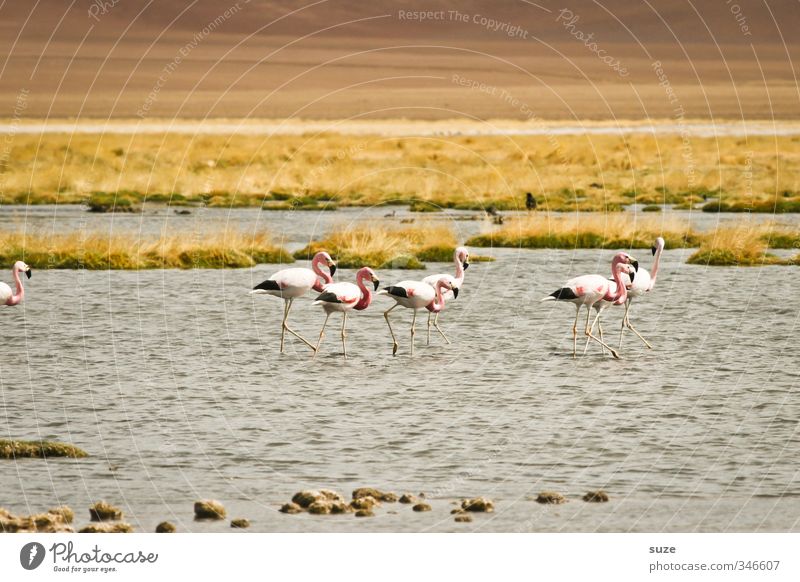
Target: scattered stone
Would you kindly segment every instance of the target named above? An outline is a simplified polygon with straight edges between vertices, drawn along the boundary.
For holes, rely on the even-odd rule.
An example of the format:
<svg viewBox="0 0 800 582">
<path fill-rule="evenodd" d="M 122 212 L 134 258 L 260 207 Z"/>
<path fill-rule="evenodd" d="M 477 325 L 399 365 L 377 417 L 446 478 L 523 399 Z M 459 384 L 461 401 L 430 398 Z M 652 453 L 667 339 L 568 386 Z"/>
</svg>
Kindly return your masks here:
<svg viewBox="0 0 800 582">
<path fill-rule="evenodd" d="M 567 502 L 566 498 L 561 494 L 557 492 L 543 491 L 537 496 L 536 501 L 541 504 L 562 504 Z"/>
<path fill-rule="evenodd" d="M 330 512 L 332 514 L 339 514 L 348 513 L 354 510 L 347 504 L 342 501 L 331 501 Z"/>
<path fill-rule="evenodd" d="M 63 522 L 68 524 L 73 522 L 74 516 L 74 511 L 67 506 L 61 506 L 59 507 L 48 509 L 48 513 L 61 516 L 63 518 Z"/>
<path fill-rule="evenodd" d="M 215 500 L 201 500 L 195 502 L 194 507 L 195 519 L 224 519 L 226 515 L 226 511 L 223 505 L 219 502 Z"/>
<path fill-rule="evenodd" d="M 373 511 L 370 509 L 360 509 L 355 512 L 355 516 L 358 517 L 373 517 L 374 515 Z"/>
<path fill-rule="evenodd" d="M 97 521 L 120 520 L 123 516 L 123 512 L 118 508 L 104 501 L 99 501 L 89 508 L 90 516 L 91 521 Z"/>
<path fill-rule="evenodd" d="M 352 496 L 353 500 L 365 497 L 372 497 L 376 500 L 387 502 L 394 502 L 398 501 L 398 496 L 392 492 L 382 492 L 373 488 L 365 487 L 363 488 L 358 488 L 352 492 Z"/>
<path fill-rule="evenodd" d="M 330 490 L 324 489 L 320 489 L 319 494 L 325 499 L 334 502 L 346 503 L 345 498 L 337 492 Z"/>
<path fill-rule="evenodd" d="M 245 518 L 237 518 L 232 520 L 230 524 L 232 528 L 244 529 L 249 528 L 251 524 L 249 520 Z"/>
<path fill-rule="evenodd" d="M 322 494 L 318 491 L 308 490 L 304 490 L 295 494 L 292 498 L 292 502 L 296 504 L 305 509 L 318 500 L 322 498 Z"/>
<path fill-rule="evenodd" d="M 417 497 L 412 494 L 408 493 L 404 493 L 399 499 L 399 502 L 403 504 L 410 504 L 417 503 Z"/>
<path fill-rule="evenodd" d="M 599 490 L 597 491 L 593 491 L 587 492 L 583 497 L 584 502 L 594 502 L 598 503 L 605 502 L 609 502 L 609 496 L 605 491 Z"/>
<path fill-rule="evenodd" d="M 100 523 L 90 524 L 78 530 L 78 533 L 133 533 L 133 527 L 129 524 L 122 522 L 117 522 L 115 523 Z"/>
<path fill-rule="evenodd" d="M 279 510 L 280 512 L 288 514 L 295 514 L 303 512 L 303 508 L 295 502 L 290 502 L 290 503 L 283 504 Z"/>
<path fill-rule="evenodd" d="M 460 508 L 455 508 L 450 511 L 451 515 L 457 515 L 461 514 L 462 515 L 467 514 L 466 510 L 459 507 Z"/>
<path fill-rule="evenodd" d="M 461 515 L 456 515 L 454 519 L 455 522 L 472 522 L 473 520 L 472 516 L 467 514 L 459 514 Z"/>
<path fill-rule="evenodd" d="M 64 514 L 59 513 L 49 513 L 37 514 L 26 516 L 15 516 L 6 510 L 0 507 L 0 533 L 74 533 L 74 529 L 69 526 Z"/>
<path fill-rule="evenodd" d="M 170 522 L 165 521 L 158 524 L 155 530 L 155 533 L 176 533 L 176 526 Z"/>
<path fill-rule="evenodd" d="M 367 509 L 371 509 L 376 506 L 379 506 L 380 504 L 373 496 L 369 496 L 353 499 L 350 504 L 351 508 L 356 510 Z"/>
<path fill-rule="evenodd" d="M 431 511 L 432 509 L 430 505 L 426 503 L 419 503 L 415 505 L 414 505 L 412 509 L 416 512 L 424 512 Z"/>
<path fill-rule="evenodd" d="M 477 498 L 463 500 L 461 505 L 462 509 L 472 512 L 494 512 L 494 506 L 492 501 L 483 497 L 479 497 Z"/>
<path fill-rule="evenodd" d="M 10 459 L 19 458 L 39 458 L 58 457 L 79 458 L 88 457 L 87 453 L 81 449 L 70 444 L 51 441 L 27 441 L 0 439 L 0 458 Z"/>
<path fill-rule="evenodd" d="M 308 506 L 308 512 L 311 514 L 320 515 L 331 514 L 331 503 L 326 500 L 315 501 L 315 502 Z"/>
</svg>

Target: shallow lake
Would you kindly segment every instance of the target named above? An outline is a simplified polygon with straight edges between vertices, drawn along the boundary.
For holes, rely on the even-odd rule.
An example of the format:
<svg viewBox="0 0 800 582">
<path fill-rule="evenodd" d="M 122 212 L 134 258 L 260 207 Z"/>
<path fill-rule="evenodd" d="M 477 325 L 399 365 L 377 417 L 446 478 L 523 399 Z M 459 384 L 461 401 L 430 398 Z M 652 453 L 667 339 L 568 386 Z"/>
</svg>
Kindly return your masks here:
<svg viewBox="0 0 800 582">
<path fill-rule="evenodd" d="M 92 454 L 88 459 L 0 461 L 0 505 L 16 513 L 39 512 L 60 503 L 76 509 L 78 526 L 88 522 L 88 505 L 101 499 L 120 505 L 137 531 L 152 531 L 157 523 L 168 518 L 182 531 L 231 531 L 227 523 L 193 522 L 192 503 L 199 498 L 218 498 L 228 509 L 229 517 L 248 517 L 257 531 L 800 531 L 798 350 L 797 267 L 713 268 L 685 265 L 686 250 L 665 251 L 656 290 L 633 305 L 632 320 L 656 348 L 650 352 L 628 333 L 618 362 L 591 345 L 586 357 L 571 360 L 572 305 L 538 302 L 576 273 L 608 272 L 611 251 L 493 250 L 497 262 L 472 264 L 460 297 L 448 305 L 441 322 L 454 344 L 447 346 L 437 336 L 425 347 L 424 316 L 418 327 L 416 357 L 408 357 L 410 311 L 392 312 L 401 347 L 395 358 L 381 311 L 393 303 L 382 296 L 367 311 L 350 316 L 349 361 L 341 360 L 336 315 L 316 361 L 298 340 L 289 340 L 287 354 L 279 354 L 280 299 L 247 293 L 277 267 L 266 265 L 244 270 L 110 272 L 34 271 L 23 307 L 0 309 L 5 340 L 0 362 L 0 438 L 53 439 L 74 443 Z M 384 504 L 373 517 L 285 515 L 276 510 L 299 489 L 328 487 L 346 494 L 359 485 L 428 495 L 434 511 L 414 514 L 408 505 Z M 453 523 L 450 503 L 476 494 L 493 498 L 497 510 L 467 523 Z M 306 298 L 296 302 L 290 321 L 300 333 L 315 339 L 324 315 Z M 532 500 L 542 490 L 558 490 L 572 500 L 563 506 L 542 506 Z M 612 498 L 607 504 L 585 504 L 579 496 L 602 487 Z M 616 343 L 621 310 L 606 311 L 606 334 Z M 425 276 L 419 272 L 381 271 L 382 282 Z M 354 272 L 340 269 L 336 280 L 352 280 Z M 648 268 L 651 257 L 643 250 L 637 258 Z M 450 271 L 450 265 L 429 265 L 429 269 Z"/>
</svg>

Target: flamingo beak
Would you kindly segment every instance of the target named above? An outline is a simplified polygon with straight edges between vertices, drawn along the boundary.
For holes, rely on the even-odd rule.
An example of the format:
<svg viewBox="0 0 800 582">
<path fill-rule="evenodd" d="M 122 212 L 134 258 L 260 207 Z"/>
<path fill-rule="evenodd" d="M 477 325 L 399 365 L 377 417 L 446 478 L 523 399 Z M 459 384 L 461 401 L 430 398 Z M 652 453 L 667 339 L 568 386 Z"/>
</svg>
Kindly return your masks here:
<svg viewBox="0 0 800 582">
<path fill-rule="evenodd" d="M 655 255 L 657 251 L 657 248 L 654 244 L 651 248 L 651 251 L 652 255 Z"/>
<path fill-rule="evenodd" d="M 465 261 L 462 264 L 464 270 L 467 270 L 470 265 L 471 264 Z"/>
<path fill-rule="evenodd" d="M 459 288 L 458 287 L 454 287 L 453 286 L 452 291 L 454 295 L 454 299 L 458 297 L 459 292 Z"/>
<path fill-rule="evenodd" d="M 380 282 L 378 279 L 374 279 L 373 282 L 374 286 L 374 290 L 377 291 L 379 287 Z"/>
<path fill-rule="evenodd" d="M 332 277 L 335 273 L 337 268 L 336 263 L 331 263 L 329 266 L 330 274 Z"/>
<path fill-rule="evenodd" d="M 635 271 L 638 271 L 639 265 L 638 261 L 632 259 L 631 264 L 634 267 Z"/>
<path fill-rule="evenodd" d="M 633 272 L 629 273 L 629 278 L 631 283 L 633 283 L 635 276 L 636 271 L 634 270 Z"/>
<path fill-rule="evenodd" d="M 31 269 L 29 267 L 25 272 L 27 278 L 30 279 L 32 275 Z"/>
</svg>

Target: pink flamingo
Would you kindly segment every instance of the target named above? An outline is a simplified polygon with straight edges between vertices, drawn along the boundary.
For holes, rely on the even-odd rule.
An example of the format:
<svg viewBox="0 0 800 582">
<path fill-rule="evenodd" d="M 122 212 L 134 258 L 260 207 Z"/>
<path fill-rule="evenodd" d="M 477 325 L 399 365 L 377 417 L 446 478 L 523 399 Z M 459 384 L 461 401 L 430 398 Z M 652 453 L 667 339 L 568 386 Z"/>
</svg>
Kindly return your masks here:
<svg viewBox="0 0 800 582">
<path fill-rule="evenodd" d="M 448 279 L 447 275 L 438 280 L 435 287 L 421 281 L 403 281 L 380 291 L 378 294 L 386 294 L 397 303 L 387 310 L 384 315 L 393 340 L 393 355 L 397 354 L 398 344 L 389 319 L 389 313 L 399 305 L 413 310 L 413 315 L 411 327 L 411 355 L 414 355 L 414 340 L 417 311 L 422 308 L 427 308 L 436 314 L 444 308 L 445 300 L 442 293 L 443 289 L 452 291 L 455 299 L 458 295 L 458 290 Z"/>
<path fill-rule="evenodd" d="M 379 279 L 373 270 L 365 266 L 356 273 L 356 284 L 345 282 L 328 284 L 314 302 L 314 305 L 321 305 L 325 311 L 326 315 L 313 356 L 315 358 L 319 350 L 330 315 L 334 312 L 343 312 L 341 335 L 344 358 L 347 359 L 346 338 L 346 329 L 348 312 L 352 310 L 365 310 L 372 303 L 372 290 L 364 284 L 364 280 L 369 280 L 377 291 L 379 283 Z"/>
<path fill-rule="evenodd" d="M 321 292 L 325 286 L 333 282 L 333 276 L 336 270 L 336 264 L 327 252 L 318 252 L 312 259 L 311 268 L 291 268 L 280 270 L 252 289 L 251 294 L 268 294 L 282 298 L 285 304 L 282 324 L 280 353 L 284 353 L 284 346 L 285 332 L 287 331 L 301 340 L 313 350 L 315 346 L 288 326 L 287 320 L 294 299 L 304 295 L 312 289 Z M 321 267 L 324 264 L 328 266 L 330 274 L 324 272 Z"/>
<path fill-rule="evenodd" d="M 569 301 L 576 305 L 576 315 L 573 327 L 573 358 L 576 358 L 577 346 L 577 324 L 581 307 L 586 305 L 587 315 L 585 334 L 587 338 L 592 339 L 609 350 L 614 358 L 619 359 L 619 355 L 616 351 L 592 334 L 594 322 L 590 325 L 591 306 L 604 299 L 620 304 L 625 302 L 627 298 L 627 290 L 622 280 L 622 265 L 633 265 L 634 269 L 638 271 L 638 262 L 625 252 L 619 252 L 612 261 L 612 272 L 616 286 L 616 290 L 612 294 L 609 280 L 601 275 L 585 275 L 574 278 L 566 282 L 564 286 L 541 300 L 544 301 Z"/>
<path fill-rule="evenodd" d="M 469 267 L 469 250 L 465 247 L 457 247 L 454 253 L 454 260 L 456 271 L 455 276 L 444 274 L 435 274 L 424 278 L 423 282 L 433 287 L 440 279 L 445 278 L 449 281 L 453 287 L 460 289 L 463 284 L 465 274 L 465 270 Z M 428 316 L 427 327 L 427 344 L 430 345 L 430 336 L 432 321 L 433 317 L 433 325 L 443 338 L 447 344 L 451 343 L 439 326 L 438 321 L 441 310 L 434 311 L 428 307 L 430 312 Z M 444 299 L 448 301 L 455 298 L 453 292 L 448 290 L 443 293 Z"/>
<path fill-rule="evenodd" d="M 610 287 L 609 292 L 609 299 L 604 298 L 599 301 L 592 306 L 597 313 L 596 321 L 599 332 L 600 340 L 604 342 L 604 335 L 601 323 L 601 314 L 610 306 L 619 304 L 610 300 L 616 293 L 617 285 L 613 278 L 609 278 L 609 283 Z M 622 271 L 622 277 L 623 283 L 627 283 L 626 288 L 630 293 L 630 282 L 635 279 L 636 269 L 631 265 L 622 264 L 620 267 Z M 583 354 L 585 355 L 591 340 L 587 337 Z M 602 353 L 605 353 L 605 348 L 601 347 Z"/>
<path fill-rule="evenodd" d="M 637 271 L 635 278 L 631 278 L 631 281 L 628 287 L 628 298 L 625 304 L 625 312 L 622 323 L 620 333 L 619 347 L 621 348 L 624 331 L 626 327 L 635 333 L 648 349 L 652 349 L 650 343 L 634 328 L 630 322 L 629 317 L 630 306 L 633 299 L 643 296 L 651 291 L 655 285 L 659 267 L 661 255 L 665 247 L 665 241 L 662 237 L 658 237 L 651 248 L 654 259 L 651 273 L 645 269 L 641 269 Z"/>
<path fill-rule="evenodd" d="M 22 261 L 16 261 L 12 268 L 12 274 L 16 287 L 16 292 L 12 291 L 11 287 L 4 282 L 0 282 L 0 303 L 9 306 L 13 306 L 17 305 L 23 301 L 25 293 L 19 273 L 24 272 L 27 278 L 31 279 L 31 269 L 27 264 Z"/>
</svg>

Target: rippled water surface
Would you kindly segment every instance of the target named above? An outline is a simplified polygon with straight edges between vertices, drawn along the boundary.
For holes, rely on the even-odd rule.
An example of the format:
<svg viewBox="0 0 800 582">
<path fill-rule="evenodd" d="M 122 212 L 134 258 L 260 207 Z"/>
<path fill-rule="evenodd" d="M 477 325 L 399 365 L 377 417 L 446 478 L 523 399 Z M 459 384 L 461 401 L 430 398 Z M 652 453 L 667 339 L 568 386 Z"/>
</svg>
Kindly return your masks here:
<svg viewBox="0 0 800 582">
<path fill-rule="evenodd" d="M 656 348 L 650 352 L 628 335 L 618 362 L 593 347 L 575 362 L 570 358 L 572 306 L 537 301 L 575 273 L 606 272 L 611 252 L 494 250 L 497 262 L 473 264 L 459 300 L 449 304 L 441 320 L 454 345 L 434 337 L 426 348 L 423 319 L 413 360 L 408 353 L 410 312 L 393 312 L 402 347 L 395 358 L 381 311 L 392 303 L 385 298 L 350 318 L 349 361 L 341 360 L 336 315 L 316 362 L 298 341 L 289 341 L 287 354 L 278 354 L 281 300 L 247 292 L 277 267 L 265 265 L 250 270 L 109 272 L 35 271 L 23 307 L 0 310 L 5 340 L 0 362 L 2 397 L 0 437 L 58 439 L 76 444 L 92 454 L 88 459 L 0 461 L 0 504 L 16 512 L 38 512 L 61 502 L 78 509 L 79 525 L 86 521 L 83 508 L 100 498 L 120 504 L 136 529 L 150 532 L 161 519 L 174 520 L 182 531 L 229 531 L 227 525 L 192 522 L 192 502 L 200 497 L 221 499 L 231 515 L 251 518 L 255 531 L 342 530 L 662 531 L 798 531 L 800 515 L 798 361 L 797 268 L 785 267 L 734 269 L 687 266 L 684 251 L 666 251 L 656 290 L 633 307 L 632 318 Z M 428 494 L 434 511 L 417 515 L 407 506 L 384 504 L 375 517 L 282 515 L 276 509 L 302 487 L 329 487 L 346 493 L 359 485 Z M 497 511 L 467 524 L 455 524 L 448 512 L 454 499 L 478 494 L 494 498 Z M 290 321 L 299 332 L 315 338 L 324 315 L 306 298 L 296 302 Z M 540 506 L 532 500 L 540 490 L 557 490 L 573 499 L 563 506 Z M 579 496 L 600 487 L 610 492 L 610 504 L 585 504 Z M 606 316 L 606 335 L 616 337 L 621 311 Z M 386 283 L 408 278 L 409 272 L 383 271 L 379 275 Z M 341 269 L 336 279 L 351 280 L 354 272 Z"/>
</svg>

